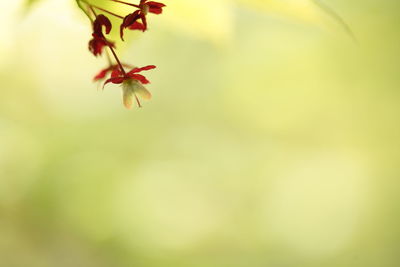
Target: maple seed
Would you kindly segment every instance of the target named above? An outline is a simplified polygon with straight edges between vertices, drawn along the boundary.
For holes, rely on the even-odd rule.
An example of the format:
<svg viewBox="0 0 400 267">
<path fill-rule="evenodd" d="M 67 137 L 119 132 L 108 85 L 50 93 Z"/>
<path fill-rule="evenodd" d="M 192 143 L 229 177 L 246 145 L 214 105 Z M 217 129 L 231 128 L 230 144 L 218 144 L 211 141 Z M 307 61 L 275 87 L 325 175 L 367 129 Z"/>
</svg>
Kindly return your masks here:
<svg viewBox="0 0 400 267">
<path fill-rule="evenodd" d="M 140 100 L 139 102 L 138 95 L 143 98 L 147 100 L 151 99 L 151 94 L 139 81 L 131 79 L 127 80 L 126 80 L 122 83 L 123 97 L 123 102 L 124 106 L 128 109 L 132 109 L 133 100 L 134 96 L 136 100 L 139 107 L 141 107 Z"/>
<path fill-rule="evenodd" d="M 133 98 L 134 96 L 139 107 L 141 107 L 141 104 L 137 96 L 139 96 L 147 100 L 151 98 L 151 93 L 142 85 L 151 83 L 146 77 L 137 73 L 144 71 L 149 71 L 157 67 L 153 65 L 149 65 L 144 67 L 138 68 L 136 67 L 127 73 L 123 73 L 119 68 L 114 69 L 111 74 L 111 78 L 105 81 L 103 87 L 109 83 L 118 84 L 122 84 L 123 94 L 123 102 L 125 107 L 129 109 L 132 107 Z"/>
</svg>

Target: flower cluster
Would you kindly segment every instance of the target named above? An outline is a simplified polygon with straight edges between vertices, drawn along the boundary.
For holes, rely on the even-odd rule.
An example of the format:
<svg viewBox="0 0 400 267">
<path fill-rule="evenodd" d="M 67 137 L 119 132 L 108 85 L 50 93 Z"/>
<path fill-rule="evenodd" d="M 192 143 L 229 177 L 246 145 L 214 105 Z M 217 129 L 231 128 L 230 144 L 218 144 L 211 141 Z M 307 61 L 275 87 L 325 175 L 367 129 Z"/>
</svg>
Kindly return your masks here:
<svg viewBox="0 0 400 267">
<path fill-rule="evenodd" d="M 127 64 L 122 63 L 117 55 L 115 42 L 107 38 L 113 27 L 112 23 L 107 15 L 113 16 L 122 20 L 120 27 L 120 36 L 122 41 L 124 41 L 124 32 L 126 29 L 133 30 L 137 30 L 145 32 L 148 28 L 147 14 L 151 13 L 156 14 L 161 14 L 165 5 L 162 3 L 145 0 L 140 0 L 140 4 L 135 4 L 117 0 L 108 0 L 113 2 L 126 5 L 133 8 L 132 12 L 125 16 L 118 15 L 102 7 L 93 4 L 88 0 L 76 0 L 78 5 L 91 21 L 93 30 L 92 38 L 89 42 L 89 51 L 96 57 L 106 54 L 108 61 L 108 67 L 104 68 L 94 77 L 94 81 L 105 81 L 103 87 L 110 83 L 122 85 L 123 99 L 123 103 L 126 108 L 132 108 L 134 98 L 140 108 L 141 106 L 138 96 L 147 99 L 151 99 L 151 93 L 143 86 L 150 83 L 145 76 L 138 73 L 156 68 L 153 64 L 140 68 Z M 130 69 L 128 72 L 126 69 Z"/>
</svg>

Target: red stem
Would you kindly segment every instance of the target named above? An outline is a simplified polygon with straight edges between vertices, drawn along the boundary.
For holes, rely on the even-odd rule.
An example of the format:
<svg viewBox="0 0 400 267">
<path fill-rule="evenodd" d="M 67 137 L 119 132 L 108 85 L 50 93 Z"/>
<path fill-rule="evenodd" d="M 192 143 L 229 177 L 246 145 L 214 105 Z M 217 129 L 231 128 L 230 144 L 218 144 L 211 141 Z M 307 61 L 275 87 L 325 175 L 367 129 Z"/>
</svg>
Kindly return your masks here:
<svg viewBox="0 0 400 267">
<path fill-rule="evenodd" d="M 122 1 L 116 0 L 109 0 L 111 1 L 127 5 L 132 6 L 137 8 L 141 8 L 139 7 L 141 6 L 133 4 Z"/>
<path fill-rule="evenodd" d="M 136 94 L 135 93 L 135 98 L 139 108 L 141 108 L 142 107 L 140 102 Z"/>
<path fill-rule="evenodd" d="M 108 45 L 108 46 L 112 53 L 116 61 L 120 68 L 122 73 L 123 73 L 124 76 L 126 76 L 126 73 L 123 67 L 123 66 L 120 61 L 111 45 Z"/>
<path fill-rule="evenodd" d="M 95 8 L 99 10 L 109 14 L 113 16 L 117 17 L 121 19 L 124 19 L 124 17 L 109 11 L 98 6 L 94 5 L 90 3 L 85 0 L 79 0 L 85 3 L 89 6 L 93 8 Z"/>
</svg>

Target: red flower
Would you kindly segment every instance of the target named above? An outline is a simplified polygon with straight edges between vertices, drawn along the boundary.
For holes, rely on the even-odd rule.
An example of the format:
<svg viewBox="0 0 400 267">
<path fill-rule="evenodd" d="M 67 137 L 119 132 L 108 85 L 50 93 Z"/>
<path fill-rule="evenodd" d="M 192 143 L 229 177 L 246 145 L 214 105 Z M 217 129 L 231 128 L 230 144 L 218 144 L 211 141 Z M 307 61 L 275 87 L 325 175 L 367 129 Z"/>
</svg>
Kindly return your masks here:
<svg viewBox="0 0 400 267">
<path fill-rule="evenodd" d="M 98 73 L 97 73 L 93 79 L 93 81 L 97 82 L 98 81 L 104 80 L 107 75 L 115 70 L 119 70 L 119 65 L 117 64 L 113 64 L 115 65 L 111 65 L 107 68 L 103 69 Z M 126 64 L 122 64 L 124 67 L 133 68 L 131 65 Z"/>
<path fill-rule="evenodd" d="M 138 95 L 145 99 L 151 99 L 151 93 L 142 85 L 150 83 L 144 75 L 138 74 L 139 72 L 149 70 L 156 68 L 157 67 L 153 65 L 149 65 L 141 68 L 134 68 L 130 71 L 128 73 L 124 73 L 120 68 L 114 68 L 111 74 L 111 78 L 104 83 L 103 87 L 109 83 L 122 84 L 123 94 L 123 100 L 124 106 L 128 109 L 132 107 L 133 98 L 134 96 L 139 107 L 141 107 L 140 101 L 137 96 Z"/>
<path fill-rule="evenodd" d="M 99 37 L 98 35 L 92 33 L 93 39 L 89 41 L 89 50 L 96 56 L 101 55 L 105 46 L 108 46 L 115 47 L 115 45 L 114 43 L 107 40 L 103 37 Z"/>
<path fill-rule="evenodd" d="M 93 23 L 93 39 L 89 41 L 89 50 L 96 56 L 101 55 L 104 47 L 106 46 L 115 47 L 114 43 L 106 39 L 102 31 L 103 27 L 105 27 L 106 33 L 107 34 L 109 34 L 112 28 L 112 25 L 109 19 L 105 16 L 101 14 L 102 15 L 98 15 Z"/>
<path fill-rule="evenodd" d="M 102 30 L 103 26 L 104 26 L 106 30 L 106 34 L 109 34 L 112 28 L 112 25 L 110 21 L 105 15 L 101 14 L 99 15 L 97 15 L 95 20 L 93 23 L 93 31 L 98 35 L 103 35 L 102 32 Z"/>
<path fill-rule="evenodd" d="M 120 34 L 122 41 L 123 39 L 123 32 L 125 28 L 128 28 L 132 30 L 142 30 L 143 32 L 147 30 L 147 21 L 146 16 L 149 12 L 155 14 L 161 14 L 163 10 L 162 8 L 165 7 L 165 4 L 157 2 L 144 0 L 141 0 L 139 6 L 138 5 L 139 10 L 137 10 L 134 12 L 128 15 L 124 18 L 123 22 L 120 27 Z M 141 22 L 138 21 L 140 18 Z"/>
</svg>

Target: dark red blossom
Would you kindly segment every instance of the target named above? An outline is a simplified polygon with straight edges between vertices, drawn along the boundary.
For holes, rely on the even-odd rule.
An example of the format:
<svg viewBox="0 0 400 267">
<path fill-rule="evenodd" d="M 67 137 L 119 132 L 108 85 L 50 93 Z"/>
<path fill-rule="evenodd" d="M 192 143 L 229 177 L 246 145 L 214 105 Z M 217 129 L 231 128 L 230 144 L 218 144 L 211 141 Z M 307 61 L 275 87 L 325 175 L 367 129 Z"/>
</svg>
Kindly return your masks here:
<svg viewBox="0 0 400 267">
<path fill-rule="evenodd" d="M 109 83 L 120 84 L 126 80 L 136 80 L 143 84 L 147 84 L 150 83 L 144 75 L 138 74 L 139 72 L 154 69 L 157 67 L 153 65 L 149 65 L 141 68 L 134 68 L 130 71 L 129 72 L 124 74 L 120 69 L 121 68 L 114 68 L 112 71 L 111 78 L 109 79 L 105 82 L 103 87 Z"/>
<path fill-rule="evenodd" d="M 163 7 L 165 7 L 165 4 L 157 2 L 144 0 L 141 0 L 141 1 L 138 7 L 140 9 L 128 15 L 124 18 L 123 22 L 120 27 L 120 34 L 122 41 L 123 39 L 123 33 L 124 29 L 128 28 L 132 30 L 139 30 L 143 31 L 143 32 L 147 30 L 147 19 L 146 17 L 149 12 L 155 14 L 161 14 L 163 10 Z M 141 22 L 138 22 L 140 18 Z"/>
<path fill-rule="evenodd" d="M 113 72 L 114 70 L 118 70 L 118 72 L 120 68 L 118 64 L 115 64 L 103 69 L 94 76 L 93 81 L 95 81 L 95 82 L 104 80 L 108 74 Z M 133 68 L 131 65 L 126 64 L 122 64 L 124 67 Z"/>
<path fill-rule="evenodd" d="M 99 36 L 93 33 L 92 35 L 93 37 L 89 42 L 89 50 L 96 56 L 101 55 L 104 47 L 107 46 L 115 47 L 115 44 L 112 42 L 103 37 L 99 37 Z"/>
<path fill-rule="evenodd" d="M 125 28 L 130 28 L 131 26 L 139 24 L 141 25 L 143 25 L 138 22 L 137 22 L 140 17 L 141 19 L 140 10 L 136 10 L 136 11 L 124 17 L 123 21 L 120 27 L 120 36 L 122 40 L 124 40 L 123 38 L 124 32 L 123 32 Z M 143 26 L 142 30 L 145 31 L 145 27 Z"/>
<path fill-rule="evenodd" d="M 112 28 L 112 25 L 109 19 L 104 15 L 100 14 L 101 15 L 98 15 L 93 23 L 93 32 L 92 37 L 93 37 L 89 42 L 89 50 L 96 56 L 101 55 L 103 50 L 105 46 L 114 47 L 115 47 L 114 43 L 106 39 L 103 33 L 103 26 L 105 29 L 105 34 L 109 34 Z"/>
</svg>

